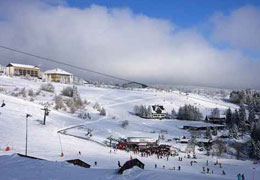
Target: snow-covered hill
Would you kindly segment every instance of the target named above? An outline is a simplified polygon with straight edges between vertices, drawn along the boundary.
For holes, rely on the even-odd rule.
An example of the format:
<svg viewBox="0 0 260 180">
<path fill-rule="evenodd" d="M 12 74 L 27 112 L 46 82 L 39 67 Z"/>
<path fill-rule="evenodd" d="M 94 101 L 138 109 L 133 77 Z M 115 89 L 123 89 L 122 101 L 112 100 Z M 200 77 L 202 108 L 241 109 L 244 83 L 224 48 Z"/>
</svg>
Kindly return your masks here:
<svg viewBox="0 0 260 180">
<path fill-rule="evenodd" d="M 202 153 L 198 155 L 197 163 L 190 167 L 190 159 L 185 158 L 180 162 L 177 157 L 170 157 L 169 161 L 155 157 L 142 157 L 139 155 L 128 152 L 118 150 L 110 152 L 110 148 L 94 142 L 56 133 L 64 130 L 69 134 L 84 137 L 88 128 L 92 130 L 92 140 L 102 143 L 110 136 L 119 137 L 139 136 L 146 137 L 158 138 L 159 133 L 163 130 L 169 132 L 165 135 L 167 140 L 183 135 L 190 136 L 189 132 L 180 128 L 182 126 L 186 124 L 191 124 L 204 125 L 204 122 L 196 122 L 173 120 L 159 120 L 143 119 L 131 114 L 134 106 L 142 104 L 147 105 L 162 104 L 169 113 L 173 108 L 177 111 L 179 107 L 188 104 L 196 105 L 204 115 L 209 114 L 212 108 L 218 107 L 223 113 L 226 108 L 230 107 L 233 109 L 238 107 L 220 99 L 205 97 L 193 94 L 186 95 L 178 91 L 170 92 L 158 91 L 154 89 L 142 90 L 127 90 L 107 88 L 99 88 L 91 85 L 77 86 L 82 99 L 86 100 L 90 103 L 86 107 L 92 118 L 89 120 L 84 120 L 77 117 L 77 114 L 72 114 L 61 110 L 59 111 L 52 109 L 47 119 L 47 125 L 42 125 L 43 114 L 42 105 L 46 102 L 53 102 L 55 95 L 59 95 L 61 90 L 68 85 L 64 84 L 54 83 L 56 93 L 42 92 L 31 101 L 30 97 L 17 96 L 10 96 L 13 91 L 24 88 L 37 92 L 43 82 L 37 81 L 30 81 L 23 79 L 0 76 L 0 102 L 4 99 L 6 106 L 0 109 L 0 155 L 12 155 L 0 157 L 0 179 L 35 179 L 35 177 L 42 176 L 42 179 L 73 179 L 68 174 L 75 175 L 76 179 L 82 179 L 88 177 L 92 179 L 188 179 L 195 177 L 203 179 L 235 179 L 237 173 L 244 173 L 248 179 L 252 177 L 252 168 L 255 167 L 255 179 L 260 178 L 260 172 L 259 165 L 253 165 L 251 161 L 239 161 L 231 159 L 218 158 L 223 163 L 222 168 L 213 165 L 217 158 L 206 156 Z M 24 153 L 25 149 L 25 130 L 26 114 L 32 115 L 28 120 L 28 155 L 37 157 L 53 161 L 63 161 L 69 159 L 79 158 L 93 165 L 96 160 L 98 164 L 87 170 L 77 167 L 73 167 L 62 162 L 57 164 L 50 162 L 41 163 L 31 160 L 25 160 L 10 154 L 17 153 Z M 121 176 L 115 174 L 118 160 L 122 163 L 129 159 L 130 155 L 139 159 L 145 163 L 145 170 L 134 169 Z M 107 110 L 107 116 L 100 116 L 92 107 L 97 102 Z M 209 162 L 209 168 L 214 171 L 214 174 L 202 174 L 202 167 L 204 167 L 207 159 Z M 179 172 L 168 169 L 180 165 L 183 169 Z M 121 125 L 123 120 L 128 120 L 129 124 L 125 129 Z M 8 146 L 12 149 L 9 151 L 3 150 Z M 227 175 L 221 175 L 223 169 L 224 169 Z M 65 156 L 61 157 L 60 155 L 63 150 Z M 155 164 L 159 165 L 157 169 L 153 168 Z M 186 155 L 180 152 L 180 156 L 184 157 Z M 44 169 L 49 171 L 43 175 Z M 61 145 L 59 140 L 60 135 Z"/>
</svg>

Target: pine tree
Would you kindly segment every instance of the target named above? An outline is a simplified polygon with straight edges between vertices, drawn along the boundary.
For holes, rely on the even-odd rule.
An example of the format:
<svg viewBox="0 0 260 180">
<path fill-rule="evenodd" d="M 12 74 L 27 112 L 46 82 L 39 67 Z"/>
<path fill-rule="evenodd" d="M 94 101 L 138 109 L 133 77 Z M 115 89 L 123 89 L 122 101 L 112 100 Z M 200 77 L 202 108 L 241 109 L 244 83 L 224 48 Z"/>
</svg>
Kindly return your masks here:
<svg viewBox="0 0 260 180">
<path fill-rule="evenodd" d="M 237 110 L 238 109 L 236 109 L 232 116 L 232 123 L 237 125 L 238 127 L 240 119 L 239 118 L 239 114 Z"/>
<path fill-rule="evenodd" d="M 252 126 L 255 121 L 256 116 L 254 106 L 253 105 L 249 105 L 248 108 L 249 113 L 248 120 L 251 126 Z"/>
<path fill-rule="evenodd" d="M 258 125 L 254 125 L 251 135 L 251 138 L 255 141 L 260 141 L 260 128 L 259 123 Z"/>
<path fill-rule="evenodd" d="M 229 128 L 232 127 L 232 112 L 230 108 L 228 108 L 226 112 L 226 123 Z"/>
<path fill-rule="evenodd" d="M 242 131 L 243 132 L 247 131 L 246 126 L 246 120 L 247 122 L 246 114 L 246 110 L 243 104 L 241 104 L 239 110 L 238 114 L 239 112 L 239 120 L 238 125 L 239 127 Z"/>
<path fill-rule="evenodd" d="M 178 117 L 179 119 L 192 120 L 201 120 L 203 117 L 198 108 L 194 106 L 190 105 L 186 105 L 182 107 L 181 106 L 178 113 Z"/>
<path fill-rule="evenodd" d="M 236 124 L 233 124 L 232 127 L 229 132 L 230 132 L 230 136 L 234 138 L 238 138 L 238 128 Z"/>
<path fill-rule="evenodd" d="M 206 122 L 208 122 L 208 116 L 206 116 L 205 121 Z"/>
<path fill-rule="evenodd" d="M 136 105 L 134 107 L 134 114 L 136 115 L 140 115 L 140 107 Z"/>
<path fill-rule="evenodd" d="M 212 109 L 210 117 L 213 118 L 220 118 L 220 112 L 218 108 L 213 108 L 215 109 Z"/>
<path fill-rule="evenodd" d="M 176 118 L 177 113 L 176 112 L 174 109 L 174 107 L 171 112 L 171 118 Z"/>
<path fill-rule="evenodd" d="M 260 141 L 253 141 L 253 157 L 258 160 L 260 159 Z"/>
<path fill-rule="evenodd" d="M 147 111 L 147 116 L 148 118 L 152 118 L 152 110 L 151 106 L 148 106 Z"/>
</svg>

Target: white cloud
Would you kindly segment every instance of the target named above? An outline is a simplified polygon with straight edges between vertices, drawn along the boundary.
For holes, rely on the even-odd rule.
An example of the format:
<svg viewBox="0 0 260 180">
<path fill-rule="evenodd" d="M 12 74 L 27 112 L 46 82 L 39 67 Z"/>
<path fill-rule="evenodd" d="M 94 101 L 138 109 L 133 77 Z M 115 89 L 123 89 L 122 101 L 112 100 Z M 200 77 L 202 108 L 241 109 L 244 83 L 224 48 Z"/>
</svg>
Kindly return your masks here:
<svg viewBox="0 0 260 180">
<path fill-rule="evenodd" d="M 233 11 L 228 15 L 224 15 L 221 13 L 217 15 L 212 19 L 214 26 L 214 31 L 213 35 L 216 41 L 222 41 L 230 43 L 234 46 L 240 48 L 246 48 L 260 50 L 260 35 L 259 31 L 260 27 L 260 8 L 250 6 L 246 6 Z"/>
<path fill-rule="evenodd" d="M 215 48 L 195 30 L 175 30 L 176 26 L 168 21 L 160 19 L 156 19 L 142 15 L 135 15 L 128 9 L 107 9 L 109 8 L 94 5 L 89 8 L 84 9 L 80 9 L 63 6 L 55 6 L 44 3 L 25 3 L 13 2 L 11 3 L 0 4 L 0 10 L 3 21 L 0 20 L 0 44 L 23 50 L 46 57 L 62 60 L 67 63 L 86 68 L 96 70 L 134 80 L 139 81 L 153 83 L 170 83 L 216 86 L 237 87 L 255 87 L 260 84 L 260 80 L 255 78 L 258 74 L 259 67 L 259 63 L 254 63 L 238 51 L 232 50 L 220 50 Z M 31 58 L 20 57 L 14 56 L 18 59 L 23 59 L 23 62 L 33 63 Z M 42 61 L 43 67 L 56 67 L 56 64 L 52 65 Z M 9 63 L 9 59 L 1 58 L 0 63 Z M 79 74 L 79 70 L 70 69 L 74 73 Z M 89 74 L 85 74 L 81 73 L 80 75 L 88 78 Z"/>
</svg>

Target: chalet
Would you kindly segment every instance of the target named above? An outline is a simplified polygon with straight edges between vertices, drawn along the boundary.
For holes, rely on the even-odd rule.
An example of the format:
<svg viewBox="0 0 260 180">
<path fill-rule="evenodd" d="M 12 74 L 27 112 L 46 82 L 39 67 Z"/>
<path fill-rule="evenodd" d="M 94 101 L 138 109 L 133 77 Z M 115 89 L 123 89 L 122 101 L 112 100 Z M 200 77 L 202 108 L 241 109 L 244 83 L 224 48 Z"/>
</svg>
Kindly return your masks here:
<svg viewBox="0 0 260 180">
<path fill-rule="evenodd" d="M 9 63 L 6 67 L 6 74 L 9 76 L 27 76 L 36 77 L 40 77 L 40 70 L 37 66 L 29 65 L 19 64 L 13 63 Z"/>
<path fill-rule="evenodd" d="M 157 119 L 162 119 L 166 118 L 166 115 L 168 114 L 164 113 L 165 108 L 164 110 L 164 107 L 161 105 L 153 105 L 152 108 L 152 118 Z"/>
<path fill-rule="evenodd" d="M 128 138 L 120 142 L 119 141 L 118 148 L 121 149 L 129 149 L 127 148 L 134 149 L 140 149 L 138 150 L 149 148 L 147 147 L 157 146 L 158 142 L 159 141 L 152 138 L 146 137 L 128 137 Z"/>
<path fill-rule="evenodd" d="M 123 84 L 122 87 L 127 88 L 147 88 L 148 86 L 144 84 L 136 82 L 128 82 L 130 83 Z"/>
<path fill-rule="evenodd" d="M 73 83 L 73 75 L 70 73 L 58 68 L 50 70 L 44 72 L 43 75 L 43 80 L 46 82 L 52 82 L 69 83 Z"/>
<path fill-rule="evenodd" d="M 224 117 L 219 117 L 219 118 L 207 116 L 206 117 L 205 121 L 209 123 L 215 124 L 219 124 L 223 125 L 226 124 L 226 118 Z"/>
<path fill-rule="evenodd" d="M 212 130 L 215 129 L 220 130 L 224 130 L 226 126 L 224 125 L 216 124 L 212 124 L 208 123 L 206 124 L 193 124 L 183 125 L 182 129 L 187 130 L 192 130 L 196 131 L 207 130 L 208 128 Z"/>
<path fill-rule="evenodd" d="M 214 142 L 210 139 L 200 138 L 196 138 L 195 141 L 197 145 L 202 146 L 207 146 L 212 145 L 212 142 Z M 192 140 L 187 138 L 181 138 L 183 139 L 178 139 L 180 140 L 176 141 L 182 144 L 187 144 Z"/>
</svg>

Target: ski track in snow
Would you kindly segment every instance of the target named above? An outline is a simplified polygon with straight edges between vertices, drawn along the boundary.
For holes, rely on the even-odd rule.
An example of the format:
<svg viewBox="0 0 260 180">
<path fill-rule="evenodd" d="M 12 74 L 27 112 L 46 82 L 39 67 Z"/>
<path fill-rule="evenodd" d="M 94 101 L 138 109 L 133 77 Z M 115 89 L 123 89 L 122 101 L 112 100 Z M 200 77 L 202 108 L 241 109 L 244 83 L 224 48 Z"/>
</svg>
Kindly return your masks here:
<svg viewBox="0 0 260 180">
<path fill-rule="evenodd" d="M 9 155 L 7 156 L 0 156 L 0 180 L 23 179 L 36 179 L 40 180 L 51 179 L 59 180 L 76 179 L 107 180 L 105 179 L 118 180 L 188 180 L 196 178 L 203 180 L 215 180 L 226 179 L 231 180 L 236 179 L 236 173 L 244 173 L 247 179 L 252 179 L 252 168 L 255 167 L 255 180 L 260 179 L 260 169 L 259 165 L 253 165 L 251 161 L 240 161 L 232 159 L 218 158 L 224 168 L 222 168 L 213 165 L 217 158 L 198 154 L 197 164 L 192 167 L 190 165 L 190 159 L 184 158 L 183 162 L 179 162 L 177 157 L 170 157 L 169 162 L 164 159 L 158 159 L 154 156 L 148 158 L 138 155 L 123 151 L 116 151 L 109 154 L 109 148 L 90 141 L 60 134 L 63 151 L 66 157 L 60 157 L 61 149 L 57 132 L 61 131 L 72 130 L 72 135 L 78 136 L 84 133 L 84 129 L 78 129 L 78 127 L 89 127 L 93 129 L 94 139 L 99 140 L 104 140 L 108 135 L 129 136 L 145 136 L 158 137 L 158 133 L 163 129 L 168 131 L 167 138 L 190 134 L 178 127 L 188 123 L 202 123 L 173 120 L 163 120 L 165 121 L 143 119 L 129 114 L 135 104 L 141 103 L 145 105 L 160 104 L 165 104 L 168 111 L 173 107 L 180 107 L 187 103 L 196 104 L 202 111 L 204 115 L 212 108 L 217 106 L 223 110 L 230 106 L 234 108 L 238 107 L 220 100 L 214 100 L 204 97 L 191 95 L 188 97 L 182 94 L 174 93 L 150 92 L 98 88 L 87 86 L 78 86 L 82 96 L 94 104 L 95 101 L 104 106 L 107 110 L 108 115 L 105 117 L 94 116 L 94 118 L 88 121 L 82 120 L 71 114 L 60 111 L 52 110 L 47 118 L 47 124 L 44 126 L 40 124 L 43 116 L 42 106 L 36 103 L 23 100 L 23 99 L 1 94 L 0 95 L 0 100 L 4 99 L 6 103 L 6 107 L 0 109 L 0 155 Z M 37 91 L 43 82 L 37 82 L 29 81 L 17 78 L 0 77 L 0 83 L 7 85 L 3 87 L 10 89 L 26 87 Z M 145 163 L 145 170 L 135 168 L 127 171 L 122 175 L 115 174 L 118 160 L 122 163 L 129 159 L 130 154 Z M 17 153 L 24 153 L 25 141 L 25 116 L 27 112 L 33 115 L 28 122 L 28 155 L 50 160 L 52 161 L 41 161 L 24 159 L 10 154 Z M 61 161 L 78 158 L 92 165 L 91 169 L 86 169 L 71 165 Z M 207 159 L 209 160 L 209 168 L 214 170 L 214 174 L 202 174 L 201 171 Z M 57 95 L 66 85 L 64 84 L 54 83 Z M 129 126 L 125 129 L 120 126 L 125 116 L 129 121 Z M 47 93 L 42 101 L 50 101 L 54 98 Z M 180 166 L 182 166 L 182 171 L 167 170 L 170 168 Z M 8 144 L 11 148 L 11 151 L 7 152 L 3 150 Z M 226 170 L 227 176 L 221 175 L 221 169 Z M 95 160 L 98 164 L 97 167 L 93 166 Z M 176 143 L 176 148 L 183 148 Z M 159 167 L 154 169 L 155 162 Z M 80 149 L 82 155 L 77 154 Z M 156 133 L 150 133 L 153 129 Z M 179 153 L 183 157 L 185 153 Z M 111 118 L 116 115 L 116 119 Z M 165 165 L 166 169 L 161 168 Z"/>
</svg>

